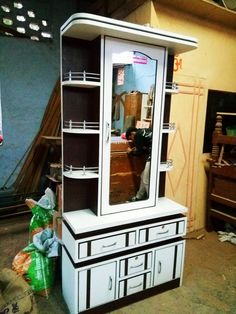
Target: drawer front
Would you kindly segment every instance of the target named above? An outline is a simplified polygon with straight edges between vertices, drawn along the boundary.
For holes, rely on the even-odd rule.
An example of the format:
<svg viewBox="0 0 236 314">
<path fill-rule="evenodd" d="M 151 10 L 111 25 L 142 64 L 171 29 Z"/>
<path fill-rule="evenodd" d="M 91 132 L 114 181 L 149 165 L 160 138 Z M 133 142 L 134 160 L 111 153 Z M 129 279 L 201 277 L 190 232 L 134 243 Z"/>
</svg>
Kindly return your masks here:
<svg viewBox="0 0 236 314">
<path fill-rule="evenodd" d="M 127 247 L 126 246 L 126 234 L 121 234 L 119 235 L 113 236 L 100 239 L 91 241 L 91 256 L 99 254 L 105 253 L 123 248 Z"/>
<path fill-rule="evenodd" d="M 148 229 L 148 241 L 152 241 L 158 239 L 160 239 L 175 235 L 176 233 L 176 223 L 172 223 L 170 224 L 164 225 L 151 228 Z"/>
<path fill-rule="evenodd" d="M 152 253 L 146 253 L 144 254 L 135 256 L 135 257 L 128 258 L 120 261 L 120 277 L 131 275 L 137 273 L 151 268 L 152 257 Z"/>
<path fill-rule="evenodd" d="M 172 237 L 177 235 L 181 236 L 185 234 L 186 230 L 186 227 L 185 220 L 181 220 L 181 221 L 172 222 L 165 224 L 153 226 L 149 226 L 148 228 L 142 229 L 139 232 L 139 243 L 142 243 L 171 238 Z"/>
<path fill-rule="evenodd" d="M 121 249 L 125 247 L 130 247 L 135 245 L 136 241 L 136 233 L 133 231 L 124 234 L 118 235 L 112 235 L 108 237 L 104 238 L 99 238 L 92 240 L 88 240 L 84 242 L 79 242 L 78 245 L 78 259 L 81 259 L 91 257 L 96 254 L 109 253 L 110 251 L 117 250 Z"/>
<path fill-rule="evenodd" d="M 151 284 L 151 273 L 149 272 L 138 276 L 137 276 L 124 280 L 120 281 L 119 286 L 119 296 L 120 298 L 135 293 L 142 291 L 148 288 L 150 288 Z"/>
</svg>

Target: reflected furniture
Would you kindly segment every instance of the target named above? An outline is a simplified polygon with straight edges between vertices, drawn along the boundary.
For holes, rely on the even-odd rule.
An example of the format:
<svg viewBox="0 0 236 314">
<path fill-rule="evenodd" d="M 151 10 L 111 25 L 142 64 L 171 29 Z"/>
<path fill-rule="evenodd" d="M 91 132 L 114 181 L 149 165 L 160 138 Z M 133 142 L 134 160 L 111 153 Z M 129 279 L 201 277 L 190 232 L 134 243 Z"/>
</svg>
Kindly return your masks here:
<svg viewBox="0 0 236 314">
<path fill-rule="evenodd" d="M 167 159 L 168 134 L 174 131 L 174 124 L 169 122 L 170 103 L 172 94 L 176 94 L 176 84 L 172 84 L 174 54 L 186 52 L 197 47 L 197 39 L 148 27 L 85 13 L 78 13 L 70 17 L 61 27 L 61 70 L 62 114 L 63 215 L 62 238 L 63 243 L 62 258 L 62 283 L 63 295 L 70 313 L 106 313 L 116 308 L 155 294 L 181 285 L 184 261 L 187 208 L 165 197 L 165 173 L 172 169 L 172 162 Z M 127 149 L 133 143 L 113 136 L 113 101 L 116 95 L 138 91 L 144 95 L 149 92 L 151 87 L 152 92 L 147 105 L 151 106 L 150 123 L 152 130 L 152 140 L 148 152 L 151 168 L 149 179 L 149 191 L 146 199 L 134 202 L 129 202 L 129 197 L 137 191 L 146 156 L 127 155 Z M 118 120 L 121 115 L 117 114 L 117 125 L 123 122 Z M 141 108 L 133 108 L 134 112 L 139 112 Z"/>
<path fill-rule="evenodd" d="M 110 176 L 110 204 L 121 204 L 132 198 L 135 194 L 139 187 L 140 183 L 140 177 L 142 172 L 145 165 L 145 161 L 143 156 L 134 156 L 127 154 L 127 152 L 129 145 L 126 141 L 122 142 L 117 142 L 111 143 L 111 153 Z"/>
</svg>

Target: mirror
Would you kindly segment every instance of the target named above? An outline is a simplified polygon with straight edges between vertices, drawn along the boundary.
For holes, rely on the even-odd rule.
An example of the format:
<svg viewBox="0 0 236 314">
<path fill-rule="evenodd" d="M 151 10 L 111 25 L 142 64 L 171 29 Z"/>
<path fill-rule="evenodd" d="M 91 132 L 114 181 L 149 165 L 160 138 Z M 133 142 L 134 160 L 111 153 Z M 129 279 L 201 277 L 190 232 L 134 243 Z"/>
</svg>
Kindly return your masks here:
<svg viewBox="0 0 236 314">
<path fill-rule="evenodd" d="M 142 53 L 142 52 L 129 50 L 118 53 L 112 53 L 112 64 L 113 68 L 112 83 L 111 138 L 110 173 L 110 186 L 109 201 L 110 205 L 120 204 L 149 199 L 149 193 L 150 171 L 152 144 L 152 133 L 154 102 L 154 96 L 157 67 L 157 61 Z"/>
</svg>

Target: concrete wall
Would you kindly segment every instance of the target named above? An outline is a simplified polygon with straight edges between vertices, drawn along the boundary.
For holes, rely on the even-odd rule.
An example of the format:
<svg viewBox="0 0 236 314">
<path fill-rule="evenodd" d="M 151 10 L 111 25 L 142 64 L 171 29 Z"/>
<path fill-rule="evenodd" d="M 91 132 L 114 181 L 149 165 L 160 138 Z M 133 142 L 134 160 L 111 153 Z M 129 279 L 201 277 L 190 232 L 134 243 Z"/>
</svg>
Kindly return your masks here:
<svg viewBox="0 0 236 314">
<path fill-rule="evenodd" d="M 176 10 L 157 1 L 148 1 L 134 12 L 128 16 L 126 20 L 142 24 L 148 23 L 153 27 L 157 27 L 166 30 L 198 38 L 199 44 L 198 49 L 175 57 L 175 66 L 174 79 L 180 86 L 180 93 L 172 97 L 171 116 L 171 121 L 175 122 L 177 126 L 176 134 L 169 136 L 169 148 L 168 153 L 170 158 L 174 159 L 174 170 L 167 173 L 166 192 L 167 196 L 181 203 L 189 208 L 188 219 L 188 224 L 189 230 L 196 230 L 205 227 L 206 196 L 207 188 L 207 164 L 206 160 L 209 154 L 202 154 L 204 134 L 208 89 L 212 89 L 231 92 L 236 92 L 236 79 L 235 75 L 236 63 L 236 33 L 235 29 L 231 29 L 222 24 L 211 22 L 203 16 L 202 18 L 194 16 L 194 14 L 183 13 L 183 9 Z"/>
<path fill-rule="evenodd" d="M 52 91 L 56 82 L 59 77 L 60 68 L 59 49 L 59 31 L 60 27 L 70 15 L 76 12 L 75 0 L 71 1 L 61 0 L 63 1 L 51 1 L 53 7 L 52 22 L 53 38 L 52 42 L 37 42 L 21 38 L 0 36 L 0 77 L 2 97 L 1 98 L 2 106 L 4 142 L 0 149 L 0 189 L 5 183 L 15 168 L 16 170 L 8 182 L 7 187 L 11 186 L 15 179 L 20 169 L 21 163 L 19 163 L 30 145 L 38 130 L 47 104 Z M 37 0 L 33 1 L 33 7 L 37 9 Z"/>
</svg>

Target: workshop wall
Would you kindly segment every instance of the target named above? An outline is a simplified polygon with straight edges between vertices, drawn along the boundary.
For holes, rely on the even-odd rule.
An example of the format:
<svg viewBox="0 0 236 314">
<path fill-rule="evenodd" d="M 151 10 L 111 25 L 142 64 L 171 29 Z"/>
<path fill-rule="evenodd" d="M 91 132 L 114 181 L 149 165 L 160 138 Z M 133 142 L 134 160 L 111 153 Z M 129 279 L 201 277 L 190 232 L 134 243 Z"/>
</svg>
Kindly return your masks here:
<svg viewBox="0 0 236 314">
<path fill-rule="evenodd" d="M 196 16 L 193 9 L 190 13 L 183 10 L 183 6 L 191 7 L 189 1 L 180 1 L 182 6 L 177 9 L 173 1 L 155 0 L 146 2 L 125 19 L 131 22 L 145 24 L 172 32 L 179 33 L 197 38 L 199 42 L 198 49 L 175 56 L 174 73 L 174 81 L 179 84 L 180 90 L 178 95 L 172 96 L 170 120 L 176 123 L 176 132 L 169 137 L 168 150 L 168 158 L 173 159 L 174 165 L 173 171 L 167 172 L 166 187 L 166 196 L 188 207 L 188 228 L 190 232 L 205 227 L 207 181 L 208 154 L 203 154 L 203 145 L 207 103 L 208 89 L 230 92 L 236 93 L 236 81 L 235 76 L 236 58 L 235 23 L 235 13 L 223 8 L 218 9 L 217 4 L 201 1 L 194 1 L 196 6 L 201 5 L 206 7 L 202 12 L 202 16 Z M 217 23 L 211 20 L 212 10 L 221 11 L 222 20 Z"/>
<path fill-rule="evenodd" d="M 0 62 L 1 68 L 0 72 L 2 112 L 3 120 L 3 129 L 4 141 L 2 146 L 0 146 L 0 188 L 9 189 L 14 182 L 20 169 L 24 157 L 40 126 L 43 115 L 53 89 L 59 77 L 60 69 L 60 61 L 59 57 L 60 49 L 59 35 L 60 26 L 68 19 L 71 14 L 76 13 L 76 4 L 74 0 L 69 1 L 63 0 L 61 1 L 51 1 L 52 8 L 51 9 L 52 14 L 51 18 L 53 39 L 46 42 L 41 41 L 37 42 L 29 39 L 14 37 L 0 36 Z M 37 0 L 32 0 L 31 4 L 33 8 L 37 9 Z"/>
</svg>

